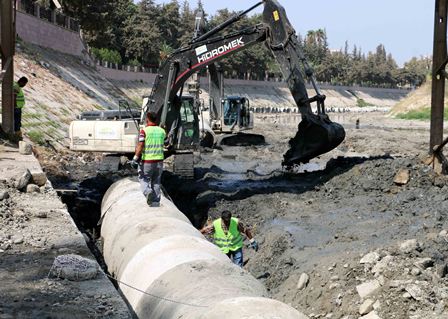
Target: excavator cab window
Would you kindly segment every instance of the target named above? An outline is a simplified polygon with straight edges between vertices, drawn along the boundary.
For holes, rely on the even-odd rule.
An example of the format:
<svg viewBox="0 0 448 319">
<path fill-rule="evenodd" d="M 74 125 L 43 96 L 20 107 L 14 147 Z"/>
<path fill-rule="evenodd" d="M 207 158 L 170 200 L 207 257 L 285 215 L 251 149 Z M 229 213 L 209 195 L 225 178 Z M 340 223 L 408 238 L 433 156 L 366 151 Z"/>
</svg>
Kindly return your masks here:
<svg viewBox="0 0 448 319">
<path fill-rule="evenodd" d="M 250 111 L 249 100 L 245 98 L 242 98 L 241 101 L 241 109 L 240 114 L 241 120 L 240 118 L 240 123 L 242 127 L 246 127 L 249 125 L 250 119 Z"/>
<path fill-rule="evenodd" d="M 228 98 L 223 100 L 224 125 L 227 126 L 239 125 L 241 127 L 247 127 L 249 124 L 249 118 L 250 114 L 249 109 L 249 103 L 247 99 L 242 97 L 238 97 L 236 98 Z"/>
<path fill-rule="evenodd" d="M 194 109 L 193 100 L 187 99 L 183 99 L 182 102 L 181 110 L 180 114 L 182 123 L 194 123 L 195 119 L 194 114 Z"/>
<path fill-rule="evenodd" d="M 241 100 L 237 99 L 227 99 L 223 100 L 224 125 L 226 126 L 230 126 L 234 125 L 238 123 L 238 119 L 242 104 L 241 105 Z"/>
<path fill-rule="evenodd" d="M 187 146 L 191 146 L 199 141 L 199 119 L 197 114 L 195 110 L 194 99 L 189 96 L 183 96 L 180 109 L 180 119 L 181 123 L 178 137 L 179 144 Z"/>
</svg>

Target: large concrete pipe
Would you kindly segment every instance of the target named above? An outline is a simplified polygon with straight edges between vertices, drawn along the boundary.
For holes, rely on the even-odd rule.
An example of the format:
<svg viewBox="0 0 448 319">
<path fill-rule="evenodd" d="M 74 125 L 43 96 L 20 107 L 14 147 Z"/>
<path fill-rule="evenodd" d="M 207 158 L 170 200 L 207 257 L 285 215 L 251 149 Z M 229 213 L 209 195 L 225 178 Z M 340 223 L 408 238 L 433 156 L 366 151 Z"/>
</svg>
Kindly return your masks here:
<svg viewBox="0 0 448 319">
<path fill-rule="evenodd" d="M 267 318 L 302 319 L 309 318 L 287 305 L 268 298 L 265 288 L 247 272 L 236 266 L 214 245 L 207 241 L 190 223 L 171 201 L 162 196 L 161 207 L 152 208 L 147 205 L 138 183 L 129 179 L 124 179 L 112 185 L 103 198 L 101 235 L 104 241 L 103 254 L 110 273 L 118 280 L 120 289 L 135 313 L 139 318 L 164 319 L 172 318 L 193 319 L 234 318 Z"/>
</svg>

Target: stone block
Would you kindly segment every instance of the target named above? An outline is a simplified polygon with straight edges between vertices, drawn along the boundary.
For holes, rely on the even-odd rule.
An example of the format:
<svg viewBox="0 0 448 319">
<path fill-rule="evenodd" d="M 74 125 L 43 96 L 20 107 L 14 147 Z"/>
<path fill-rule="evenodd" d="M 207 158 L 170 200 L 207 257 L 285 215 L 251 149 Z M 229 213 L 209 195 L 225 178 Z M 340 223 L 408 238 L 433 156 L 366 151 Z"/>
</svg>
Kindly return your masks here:
<svg viewBox="0 0 448 319">
<path fill-rule="evenodd" d="M 410 178 L 410 171 L 407 169 L 400 169 L 396 175 L 394 179 L 394 183 L 398 185 L 405 185 L 409 182 Z"/>
<path fill-rule="evenodd" d="M 24 141 L 19 141 L 19 153 L 23 155 L 31 155 L 32 153 L 32 145 Z"/>
<path fill-rule="evenodd" d="M 43 186 L 46 184 L 47 180 L 46 174 L 44 172 L 40 171 L 33 171 L 31 172 L 32 178 L 33 183 L 39 186 Z"/>
<path fill-rule="evenodd" d="M 374 294 L 379 290 L 381 286 L 378 280 L 371 280 L 373 281 L 366 282 L 356 286 L 356 289 L 359 295 L 362 299 L 364 299 Z"/>
</svg>

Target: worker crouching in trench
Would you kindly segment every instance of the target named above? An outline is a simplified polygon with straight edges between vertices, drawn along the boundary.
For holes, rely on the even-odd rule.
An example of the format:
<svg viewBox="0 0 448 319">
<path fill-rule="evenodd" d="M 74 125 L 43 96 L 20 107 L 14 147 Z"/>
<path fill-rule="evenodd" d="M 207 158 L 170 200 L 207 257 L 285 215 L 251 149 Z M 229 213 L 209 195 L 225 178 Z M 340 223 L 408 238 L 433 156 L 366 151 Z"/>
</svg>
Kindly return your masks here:
<svg viewBox="0 0 448 319">
<path fill-rule="evenodd" d="M 220 250 L 230 258 L 234 264 L 243 267 L 243 238 L 241 234 L 245 234 L 250 242 L 250 247 L 257 251 L 258 251 L 258 243 L 253 237 L 249 228 L 245 227 L 237 218 L 234 218 L 228 210 L 222 212 L 221 218 L 217 219 L 210 225 L 206 226 L 199 231 L 203 234 L 209 234 L 214 233 L 214 242 L 220 249 Z"/>
</svg>

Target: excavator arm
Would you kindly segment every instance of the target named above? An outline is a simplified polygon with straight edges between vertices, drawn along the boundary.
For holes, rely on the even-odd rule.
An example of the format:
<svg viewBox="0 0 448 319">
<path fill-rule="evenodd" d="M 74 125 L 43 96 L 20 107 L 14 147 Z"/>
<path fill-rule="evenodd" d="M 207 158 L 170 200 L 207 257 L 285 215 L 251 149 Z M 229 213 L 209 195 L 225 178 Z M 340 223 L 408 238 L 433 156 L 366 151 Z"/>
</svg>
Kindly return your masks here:
<svg viewBox="0 0 448 319">
<path fill-rule="evenodd" d="M 164 62 L 159 71 L 146 109 L 157 114 L 159 125 L 166 127 L 171 143 L 175 149 L 190 148 L 199 142 L 189 139 L 187 143 L 182 143 L 182 122 L 180 117 L 182 104 L 181 99 L 184 84 L 193 73 L 249 47 L 257 43 L 265 43 L 279 64 L 295 102 L 299 109 L 302 116 L 302 121 L 299 125 L 299 130 L 294 138 L 289 141 L 290 148 L 284 156 L 283 166 L 291 166 L 298 163 L 303 163 L 338 146 L 345 137 L 345 131 L 341 125 L 331 122 L 326 114 L 324 105 L 325 95 L 321 94 L 314 79 L 312 71 L 305 59 L 294 31 L 286 15 L 284 8 L 275 0 L 266 0 L 257 4 L 193 40 L 186 46 L 177 50 Z M 249 12 L 262 4 L 264 4 L 263 23 L 250 28 L 226 35 L 216 36 L 219 32 L 240 19 Z M 311 81 L 317 94 L 310 98 L 307 93 L 305 80 Z M 313 102 L 317 102 L 317 114 L 313 113 L 311 106 Z"/>
</svg>

